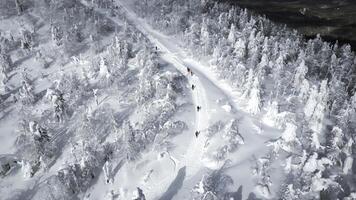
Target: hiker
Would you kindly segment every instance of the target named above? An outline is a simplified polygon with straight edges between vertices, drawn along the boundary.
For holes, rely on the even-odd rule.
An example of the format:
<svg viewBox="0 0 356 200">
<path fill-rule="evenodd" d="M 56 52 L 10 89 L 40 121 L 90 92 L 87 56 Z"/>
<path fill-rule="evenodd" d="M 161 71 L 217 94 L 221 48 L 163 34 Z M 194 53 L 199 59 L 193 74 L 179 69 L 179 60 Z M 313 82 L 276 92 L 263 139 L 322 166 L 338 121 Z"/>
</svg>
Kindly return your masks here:
<svg viewBox="0 0 356 200">
<path fill-rule="evenodd" d="M 191 73 L 191 70 L 188 66 L 187 68 L 187 72 L 190 73 Z"/>
<path fill-rule="evenodd" d="M 196 131 L 195 134 L 196 138 L 197 136 L 197 139 L 200 133 L 200 131 Z"/>
<path fill-rule="evenodd" d="M 195 85 L 193 83 L 191 87 L 192 89 L 193 91 L 195 89 Z"/>
<path fill-rule="evenodd" d="M 194 74 L 192 70 L 190 70 L 190 71 L 191 76 L 195 75 Z"/>
<path fill-rule="evenodd" d="M 197 111 L 199 112 L 201 110 L 201 106 L 197 106 Z"/>
</svg>

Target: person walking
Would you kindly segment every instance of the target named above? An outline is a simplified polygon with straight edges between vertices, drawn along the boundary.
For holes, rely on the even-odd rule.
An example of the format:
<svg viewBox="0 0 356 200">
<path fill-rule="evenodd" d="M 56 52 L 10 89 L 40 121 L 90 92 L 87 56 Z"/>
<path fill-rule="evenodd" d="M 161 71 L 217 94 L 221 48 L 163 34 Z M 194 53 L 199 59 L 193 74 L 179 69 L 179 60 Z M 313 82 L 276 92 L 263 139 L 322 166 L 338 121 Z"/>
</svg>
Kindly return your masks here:
<svg viewBox="0 0 356 200">
<path fill-rule="evenodd" d="M 197 106 L 197 111 L 198 113 L 201 109 L 201 106 Z"/>
<path fill-rule="evenodd" d="M 196 130 L 195 135 L 197 139 L 200 133 L 200 131 L 197 131 Z"/>
</svg>

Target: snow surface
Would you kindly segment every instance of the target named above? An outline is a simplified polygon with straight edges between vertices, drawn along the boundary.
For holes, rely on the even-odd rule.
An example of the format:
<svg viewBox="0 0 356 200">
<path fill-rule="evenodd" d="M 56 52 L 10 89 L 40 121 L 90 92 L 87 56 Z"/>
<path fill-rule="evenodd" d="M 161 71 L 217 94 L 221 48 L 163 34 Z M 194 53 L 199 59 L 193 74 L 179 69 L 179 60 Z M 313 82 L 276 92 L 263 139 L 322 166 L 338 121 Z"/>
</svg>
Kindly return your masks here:
<svg viewBox="0 0 356 200">
<path fill-rule="evenodd" d="M 226 81 L 219 79 L 213 68 L 206 62 L 190 57 L 188 52 L 179 46 L 179 42 L 168 36 L 156 31 L 142 19 L 141 19 L 131 10 L 129 1 L 114 0 L 123 9 L 129 23 L 135 26 L 153 45 L 158 47 L 159 57 L 175 70 L 187 77 L 187 89 L 193 84 L 197 87 L 191 91 L 191 104 L 188 109 L 176 114 L 176 119 L 183 119 L 188 122 L 188 130 L 170 140 L 175 148 L 169 151 L 150 149 L 144 152 L 140 160 L 131 163 L 125 161 L 124 155 L 116 157 L 102 167 L 102 171 L 90 187 L 78 198 L 95 200 L 108 199 L 131 199 L 137 196 L 137 187 L 141 188 L 147 199 L 189 199 L 193 188 L 197 185 L 207 171 L 221 169 L 228 159 L 229 164 L 225 172 L 232 177 L 234 184 L 232 191 L 237 191 L 241 186 L 243 199 L 246 199 L 251 192 L 255 192 L 257 196 L 264 198 L 272 198 L 277 191 L 282 176 L 279 172 L 282 168 L 279 160 L 274 161 L 274 170 L 271 174 L 272 183 L 271 190 L 256 184 L 257 178 L 253 175 L 252 170 L 255 160 L 252 158 L 259 158 L 273 148 L 266 144 L 272 139 L 282 136 L 287 141 L 291 141 L 294 136 L 294 127 L 290 127 L 282 135 L 282 131 L 273 127 L 273 123 L 264 124 L 274 120 L 268 119 L 262 121 L 259 115 L 255 116 L 245 112 L 252 109 L 252 113 L 257 113 L 259 108 L 247 105 L 239 98 L 239 94 Z M 10 199 L 16 191 L 26 190 L 20 194 L 20 199 L 30 192 L 34 199 L 41 197 L 34 195 L 37 187 L 51 181 L 53 176 L 62 169 L 68 161 L 71 153 L 71 144 L 65 142 L 54 164 L 37 179 L 30 179 L 24 182 L 22 172 L 16 173 L 9 177 L 0 181 L 0 192 L 4 199 Z M 237 150 L 228 154 L 224 161 L 217 160 L 213 157 L 219 148 L 227 143 L 222 131 L 213 136 L 209 136 L 209 127 L 220 120 L 226 124 L 234 120 L 238 120 L 239 142 Z M 11 107 L 1 113 L 4 115 L 9 112 L 8 116 L 0 121 L 0 154 L 11 154 L 15 152 L 13 145 L 16 139 L 16 131 L 12 131 L 18 116 L 11 116 Z M 95 100 L 90 100 L 87 104 L 87 110 L 101 106 L 113 108 L 124 116 L 129 115 L 132 121 L 140 121 L 140 116 L 133 114 L 131 109 L 124 106 L 114 99 L 117 97 L 94 92 Z M 61 70 L 52 70 L 51 68 L 44 72 L 34 69 L 29 69 L 34 76 L 38 76 L 43 72 L 48 77 L 36 80 L 36 93 L 46 91 L 50 79 L 61 73 L 67 72 L 76 64 L 87 65 L 75 56 L 72 63 L 66 63 Z M 119 27 L 123 25 L 122 19 L 108 14 L 108 10 L 95 8 L 95 11 L 113 22 Z M 317 168 L 316 154 L 306 162 L 304 170 L 310 173 Z M 98 76 L 107 80 L 111 77 L 110 72 L 102 62 Z M 109 133 L 104 141 L 112 142 L 117 138 Z M 31 57 L 23 61 L 28 67 L 34 62 Z M 64 129 L 57 137 L 71 137 Z M 345 171 L 349 171 L 352 163 L 350 156 Z M 81 1 L 84 6 L 91 7 L 90 2 Z M 70 129 L 76 122 L 71 122 L 66 129 Z M 7 21 L 1 27 L 11 27 Z M 193 76 L 187 72 L 187 67 L 193 71 Z M 199 137 L 195 137 L 195 131 L 200 131 Z M 201 110 L 197 111 L 196 106 L 201 106 Z M 13 82 L 19 82 L 17 78 Z M 228 37 L 233 40 L 232 36 Z M 81 71 L 77 69 L 73 71 Z"/>
<path fill-rule="evenodd" d="M 147 157 L 154 157 L 154 155 L 149 155 L 145 156 L 147 160 L 143 162 L 144 167 L 137 170 L 132 166 L 124 164 L 123 168 L 114 178 L 121 181 L 116 187 L 129 188 L 140 187 L 144 192 L 147 199 L 188 199 L 191 188 L 195 185 L 202 175 L 204 168 L 217 169 L 221 167 L 224 163 L 208 159 L 209 151 L 209 142 L 207 136 L 207 130 L 210 124 L 219 119 L 226 120 L 230 118 L 235 118 L 242 119 L 240 127 L 242 136 L 245 138 L 245 144 L 240 147 L 235 153 L 229 156 L 233 163 L 229 169 L 228 173 L 234 178 L 236 189 L 241 185 L 243 186 L 243 197 L 246 198 L 250 192 L 254 190 L 255 183 L 251 177 L 251 156 L 259 156 L 268 149 L 265 142 L 281 133 L 277 130 L 266 126 L 256 119 L 241 111 L 237 105 L 238 100 L 232 88 L 224 81 L 218 79 L 216 74 L 210 69 L 207 63 L 203 63 L 188 57 L 186 52 L 178 46 L 178 44 L 172 38 L 154 30 L 142 19 L 136 16 L 134 12 L 130 10 L 128 3 L 121 1 L 116 1 L 125 11 L 129 22 L 135 25 L 152 43 L 158 47 L 159 54 L 162 58 L 188 77 L 189 83 L 197 86 L 192 92 L 194 105 L 203 107 L 200 112 L 195 111 L 195 123 L 190 129 L 188 136 L 183 141 L 179 141 L 174 145 L 185 147 L 184 152 L 174 151 L 163 155 L 163 158 L 156 159 Z M 92 193 L 102 193 L 102 186 L 98 186 Z M 199 138 L 194 138 L 194 130 L 200 131 Z M 187 66 L 194 72 L 192 77 L 187 71 Z M 226 104 L 222 106 L 216 101 L 222 99 Z M 145 177 L 138 181 L 139 177 Z M 277 180 L 274 184 L 279 185 Z M 127 198 L 131 197 L 129 192 Z M 111 19 L 115 22 L 115 17 Z M 170 196 L 173 192 L 175 195 Z"/>
</svg>

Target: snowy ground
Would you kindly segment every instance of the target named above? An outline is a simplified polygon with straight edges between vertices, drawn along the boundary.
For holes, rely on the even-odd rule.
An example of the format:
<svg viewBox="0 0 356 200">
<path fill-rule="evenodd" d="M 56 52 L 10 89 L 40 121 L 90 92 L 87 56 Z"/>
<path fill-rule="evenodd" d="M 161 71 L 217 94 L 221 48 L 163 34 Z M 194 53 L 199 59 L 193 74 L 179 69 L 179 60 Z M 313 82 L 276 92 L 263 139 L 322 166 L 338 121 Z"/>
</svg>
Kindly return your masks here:
<svg viewBox="0 0 356 200">
<path fill-rule="evenodd" d="M 252 169 L 252 157 L 254 156 L 258 158 L 268 151 L 266 144 L 268 140 L 278 137 L 281 132 L 276 129 L 272 128 L 265 125 L 258 119 L 247 114 L 239 106 L 237 96 L 229 85 L 225 82 L 218 79 L 216 74 L 211 70 L 207 64 L 188 57 L 186 52 L 179 47 L 177 43 L 170 37 L 155 31 L 142 19 L 138 18 L 124 2 L 116 1 L 126 12 L 129 22 L 135 25 L 152 43 L 158 47 L 159 54 L 162 58 L 188 77 L 190 84 L 194 84 L 197 88 L 192 91 L 194 105 L 203 107 L 200 112 L 195 112 L 195 122 L 191 124 L 189 131 L 183 135 L 184 139 L 180 139 L 174 142 L 178 148 L 168 154 L 163 154 L 163 157 L 155 158 L 155 155 L 149 155 L 145 156 L 146 159 L 134 167 L 128 164 L 124 164 L 122 168 L 115 177 L 116 180 L 122 180 L 117 185 L 124 188 L 137 186 L 143 189 L 147 199 L 189 199 L 191 190 L 201 178 L 206 169 L 219 169 L 224 163 L 209 159 L 209 155 L 214 151 L 213 145 L 218 145 L 219 140 L 214 137 L 211 142 L 207 136 L 207 130 L 211 124 L 219 120 L 227 121 L 231 119 L 240 119 L 240 131 L 245 140 L 245 144 L 240 147 L 237 151 L 229 156 L 232 162 L 227 173 L 233 177 L 235 183 L 236 191 L 242 185 L 243 198 L 247 198 L 250 192 L 255 191 L 255 183 L 251 173 Z M 102 192 L 102 186 L 98 183 L 93 192 L 97 194 Z M 201 132 L 198 138 L 193 137 L 195 129 Z M 187 66 L 194 72 L 192 77 L 187 71 Z M 277 186 L 279 177 L 277 173 L 274 182 Z M 279 189 L 271 187 L 276 191 Z M 136 166 L 140 166 L 139 171 Z M 183 149 L 178 147 L 186 147 Z"/>
<path fill-rule="evenodd" d="M 243 101 L 237 98 L 238 94 L 224 81 L 219 79 L 217 75 L 207 62 L 196 60 L 189 56 L 188 52 L 181 48 L 174 38 L 155 31 L 144 20 L 137 17 L 130 7 L 128 2 L 116 0 L 117 5 L 123 10 L 129 23 L 136 27 L 152 44 L 158 48 L 158 55 L 167 65 L 167 71 L 183 74 L 188 79 L 186 87 L 195 86 L 194 90 L 186 90 L 190 93 L 185 97 L 191 101 L 191 105 L 187 106 L 174 115 L 175 119 L 185 121 L 188 125 L 188 129 L 170 140 L 174 147 L 169 151 L 163 151 L 152 147 L 143 152 L 141 159 L 134 162 L 126 162 L 124 156 L 117 156 L 111 160 L 112 179 L 108 184 L 103 171 L 83 194 L 78 195 L 80 199 L 100 200 L 105 198 L 132 199 L 137 187 L 141 188 L 147 199 L 157 199 L 161 200 L 174 199 L 190 199 L 192 191 L 207 171 L 221 169 L 227 160 L 226 173 L 233 178 L 234 184 L 232 191 L 241 191 L 243 200 L 247 198 L 251 192 L 262 198 L 272 198 L 278 188 L 281 177 L 281 166 L 278 160 L 274 161 L 273 171 L 271 172 L 272 186 L 271 197 L 256 186 L 257 179 L 252 173 L 255 162 L 266 154 L 272 148 L 266 145 L 269 140 L 277 138 L 281 135 L 281 131 L 262 123 L 261 117 L 248 115 Z M 68 142 L 61 146 L 61 152 L 53 165 L 39 176 L 30 180 L 23 181 L 21 172 L 4 179 L 0 179 L 0 192 L 4 199 L 11 199 L 12 193 L 19 191 L 18 199 L 29 199 L 39 197 L 34 195 L 37 189 L 63 168 L 71 154 L 70 143 Z M 213 157 L 218 149 L 227 142 L 223 135 L 208 136 L 211 125 L 220 121 L 226 125 L 235 120 L 238 120 L 238 127 L 241 138 L 241 143 L 236 151 L 230 153 L 222 160 L 218 161 Z M 15 126 L 17 115 L 12 115 L 13 109 L 17 109 L 15 105 L 2 111 L 0 123 L 0 151 L 2 155 L 15 153 L 14 144 L 16 137 L 16 131 L 12 130 Z M 128 116 L 133 121 L 141 121 L 138 112 L 116 100 L 120 98 L 120 94 L 99 94 L 100 104 L 96 105 L 94 99 L 88 100 L 87 107 L 97 109 L 105 107 L 111 107 L 124 118 Z M 36 94 L 45 91 L 48 87 L 52 79 L 72 68 L 71 62 L 64 64 L 61 70 L 54 70 L 50 68 L 46 70 L 28 69 L 36 82 Z M 123 26 L 123 20 L 108 14 L 108 10 L 102 9 L 95 9 L 96 12 L 115 23 L 118 27 Z M 66 132 L 78 122 L 74 121 L 67 124 L 68 126 L 59 137 L 76 138 Z M 32 66 L 35 59 L 30 56 L 22 59 L 23 65 Z M 109 134 L 105 136 L 105 142 L 111 143 L 115 141 L 115 136 Z M 20 71 L 14 71 L 15 78 L 11 79 L 15 87 L 19 87 L 19 79 L 15 76 Z M 8 27 L 9 19 L 0 28 Z M 84 6 L 90 7 L 89 3 L 82 1 Z M 187 72 L 187 67 L 193 71 L 193 75 Z M 195 131 L 200 131 L 199 137 L 195 137 Z M 83 53 L 83 57 L 87 58 L 92 55 Z M 103 46 L 108 43 L 109 39 L 104 39 Z M 196 106 L 201 106 L 201 110 L 197 111 Z M 39 106 L 37 109 L 46 109 Z M 30 193 L 29 197 L 24 197 Z M 45 43 L 42 48 L 46 47 Z"/>
</svg>

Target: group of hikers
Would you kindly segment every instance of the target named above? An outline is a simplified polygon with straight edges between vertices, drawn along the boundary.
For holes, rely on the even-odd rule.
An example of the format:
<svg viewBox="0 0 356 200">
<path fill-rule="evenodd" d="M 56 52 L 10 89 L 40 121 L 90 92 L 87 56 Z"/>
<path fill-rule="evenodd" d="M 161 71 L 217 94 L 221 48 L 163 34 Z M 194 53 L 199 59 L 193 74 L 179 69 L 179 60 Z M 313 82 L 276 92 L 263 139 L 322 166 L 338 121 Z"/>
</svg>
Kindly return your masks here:
<svg viewBox="0 0 356 200">
<path fill-rule="evenodd" d="M 192 76 L 194 75 L 193 71 L 188 66 L 187 69 L 187 73 L 191 75 Z M 198 105 L 196 108 L 198 113 L 202 108 L 202 107 Z M 195 136 L 198 137 L 200 133 L 201 132 L 197 130 L 195 133 Z M 195 90 L 196 86 L 197 85 L 192 84 L 191 87 L 192 90 Z M 155 50 L 156 55 L 158 52 L 158 48 L 156 45 Z"/>
<path fill-rule="evenodd" d="M 187 68 L 188 75 L 189 73 L 192 77 L 194 75 L 193 71 L 188 67 Z M 198 113 L 202 108 L 202 107 L 198 105 L 196 108 Z M 195 136 L 198 137 L 200 133 L 201 132 L 197 130 L 195 133 Z M 196 87 L 196 85 L 192 84 L 191 87 L 191 88 L 193 91 Z"/>
</svg>

